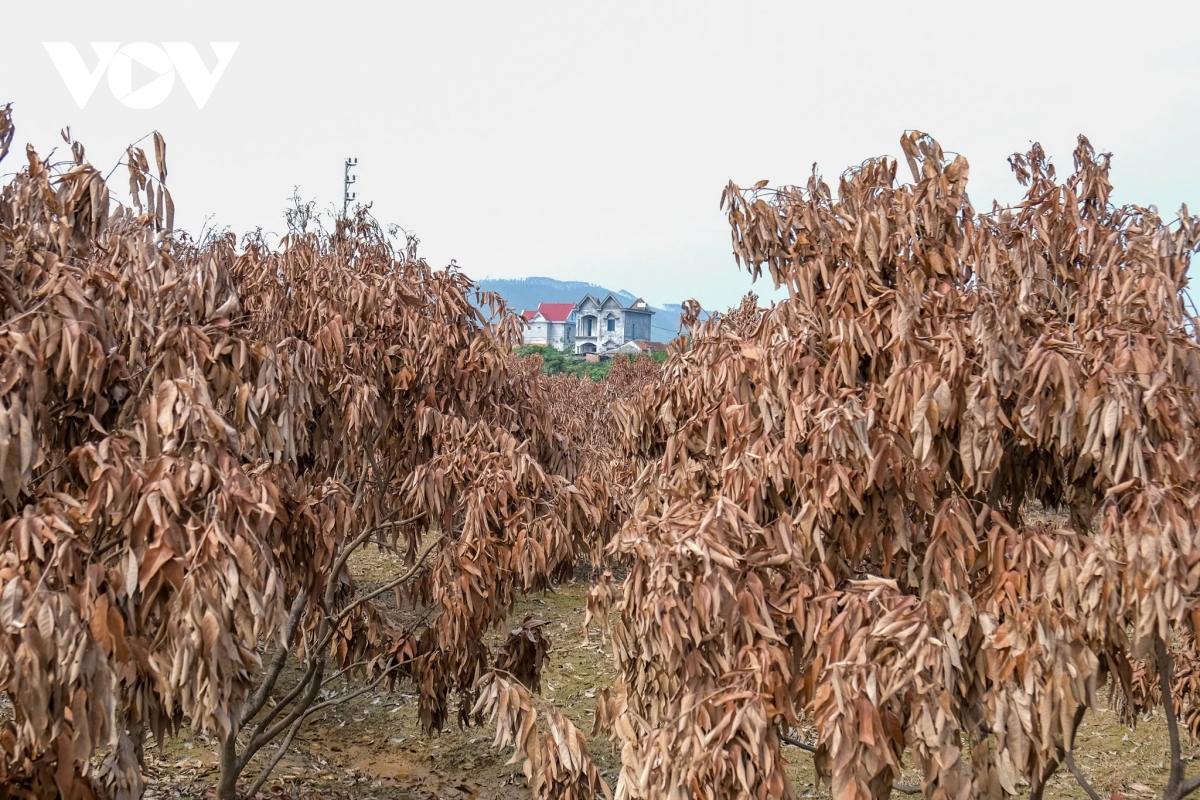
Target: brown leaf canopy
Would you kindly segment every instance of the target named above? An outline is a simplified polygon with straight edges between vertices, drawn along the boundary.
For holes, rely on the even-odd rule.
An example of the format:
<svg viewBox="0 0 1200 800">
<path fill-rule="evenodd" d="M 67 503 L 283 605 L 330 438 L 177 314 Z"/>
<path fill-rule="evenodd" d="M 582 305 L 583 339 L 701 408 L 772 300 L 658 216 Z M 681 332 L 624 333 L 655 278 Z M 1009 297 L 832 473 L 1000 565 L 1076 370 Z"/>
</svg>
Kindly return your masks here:
<svg viewBox="0 0 1200 800">
<path fill-rule="evenodd" d="M 256 237 L 217 236 L 198 242 L 172 229 L 173 202 L 166 188 L 165 142 L 155 135 L 155 170 L 137 147 L 127 153 L 133 208 L 118 206 L 76 142 L 74 164 L 50 165 L 29 150 L 27 167 L 0 190 L 0 689 L 13 703 L 15 718 L 0 734 L 0 780 L 72 796 L 97 788 L 88 761 L 97 750 L 110 754 L 101 775 L 107 790 L 126 797 L 141 792 L 129 731 L 144 723 L 160 734 L 183 718 L 223 737 L 233 729 L 261 666 L 260 658 L 296 597 L 307 597 L 300 652 L 318 648 L 351 675 L 395 673 L 416 680 L 425 724 L 439 728 L 456 693 L 463 716 L 491 656 L 483 636 L 503 621 L 518 592 L 546 588 L 594 544 L 610 503 L 603 485 L 575 487 L 576 443 L 554 432 L 549 389 L 510 354 L 520 323 L 501 306 L 489 317 L 472 303 L 475 286 L 456 269 L 432 270 L 409 245 L 398 249 L 364 211 L 324 232 L 293 212 L 293 231 L 273 250 Z M 336 567 L 364 539 L 430 562 L 399 589 L 412 614 L 406 622 Z M 0 157 L 12 139 L 11 117 L 0 108 Z"/>
<path fill-rule="evenodd" d="M 677 786 L 696 797 L 790 797 L 775 729 L 811 719 L 820 737 L 817 758 L 839 799 L 888 797 L 906 749 L 923 772 L 926 797 L 992 797 L 1024 778 L 1037 789 L 1070 746 L 1078 712 L 1094 703 L 1099 686 L 1191 623 L 1200 590 L 1199 495 L 1200 348 L 1183 290 L 1200 228 L 1186 210 L 1170 225 L 1150 209 L 1109 205 L 1108 159 L 1080 138 L 1073 173 L 1061 183 L 1039 147 L 1011 160 L 1027 196 L 1018 206 L 977 213 L 967 197 L 967 160 L 947 157 L 929 136 L 912 132 L 901 140 L 913 181 L 898 184 L 896 161 L 875 158 L 843 175 L 835 192 L 814 173 L 806 187 L 726 189 L 736 257 L 755 277 L 767 272 L 789 299 L 764 310 L 751 298 L 731 315 L 702 324 L 691 308 L 691 345 L 666 363 L 662 379 L 625 423 L 626 441 L 644 468 L 633 490 L 633 510 L 614 546 L 630 563 L 615 646 L 631 713 L 643 726 L 629 742 L 619 795 L 666 798 Z M 1027 521 L 1033 501 L 1069 512 L 1070 530 Z"/>
</svg>

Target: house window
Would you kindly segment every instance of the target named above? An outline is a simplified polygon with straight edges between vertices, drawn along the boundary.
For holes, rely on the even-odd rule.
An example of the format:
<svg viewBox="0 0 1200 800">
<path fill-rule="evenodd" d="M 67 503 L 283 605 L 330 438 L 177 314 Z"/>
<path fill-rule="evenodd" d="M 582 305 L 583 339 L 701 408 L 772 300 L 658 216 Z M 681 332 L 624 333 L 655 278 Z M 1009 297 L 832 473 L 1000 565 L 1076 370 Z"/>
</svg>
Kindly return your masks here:
<svg viewBox="0 0 1200 800">
<path fill-rule="evenodd" d="M 589 317 L 586 320 L 586 336 L 591 337 L 593 334 L 593 318 Z"/>
<path fill-rule="evenodd" d="M 615 332 L 615 320 L 611 318 L 607 319 L 607 332 Z"/>
</svg>

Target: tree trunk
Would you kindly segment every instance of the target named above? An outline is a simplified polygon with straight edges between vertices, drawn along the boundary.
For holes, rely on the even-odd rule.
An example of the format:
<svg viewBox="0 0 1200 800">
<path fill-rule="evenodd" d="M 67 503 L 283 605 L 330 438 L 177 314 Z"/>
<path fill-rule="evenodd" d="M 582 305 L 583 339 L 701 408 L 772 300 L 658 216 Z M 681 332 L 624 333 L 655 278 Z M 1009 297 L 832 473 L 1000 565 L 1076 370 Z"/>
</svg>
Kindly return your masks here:
<svg viewBox="0 0 1200 800">
<path fill-rule="evenodd" d="M 218 800 L 235 800 L 237 796 L 237 782 L 241 772 L 236 744 L 237 732 L 233 732 L 221 744 L 219 778 L 216 793 Z"/>
</svg>

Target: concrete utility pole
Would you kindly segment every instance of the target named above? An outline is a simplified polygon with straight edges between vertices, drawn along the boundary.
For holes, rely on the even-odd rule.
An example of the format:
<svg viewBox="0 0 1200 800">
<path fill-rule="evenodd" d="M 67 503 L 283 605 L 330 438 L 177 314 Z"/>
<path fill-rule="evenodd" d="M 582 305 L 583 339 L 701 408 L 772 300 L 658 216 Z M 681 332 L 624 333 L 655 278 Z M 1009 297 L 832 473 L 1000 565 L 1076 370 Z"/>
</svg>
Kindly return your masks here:
<svg viewBox="0 0 1200 800">
<path fill-rule="evenodd" d="M 347 158 L 345 161 L 344 186 L 344 195 L 343 216 L 347 215 L 349 203 L 356 199 L 356 194 L 350 191 L 350 186 L 356 183 L 356 176 L 351 175 L 350 170 L 358 164 L 357 158 Z"/>
</svg>

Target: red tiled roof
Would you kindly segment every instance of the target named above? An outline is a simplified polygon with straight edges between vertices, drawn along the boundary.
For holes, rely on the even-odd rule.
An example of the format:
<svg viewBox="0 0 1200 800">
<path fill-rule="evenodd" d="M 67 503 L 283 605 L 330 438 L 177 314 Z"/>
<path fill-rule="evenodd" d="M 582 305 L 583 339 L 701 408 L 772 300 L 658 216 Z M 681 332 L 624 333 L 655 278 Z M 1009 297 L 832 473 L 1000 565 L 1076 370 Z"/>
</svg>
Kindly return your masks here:
<svg viewBox="0 0 1200 800">
<path fill-rule="evenodd" d="M 527 321 L 532 320 L 535 315 L 537 314 L 537 310 L 531 310 L 527 309 L 521 311 L 521 316 Z"/>
<path fill-rule="evenodd" d="M 547 321 L 557 323 L 566 322 L 569 316 L 574 309 L 574 304 L 570 303 L 547 303 L 543 302 L 539 306 L 537 310 Z"/>
<path fill-rule="evenodd" d="M 640 349 L 653 352 L 656 351 L 665 351 L 667 346 L 663 343 L 644 340 L 634 340 L 634 342 Z"/>
</svg>

